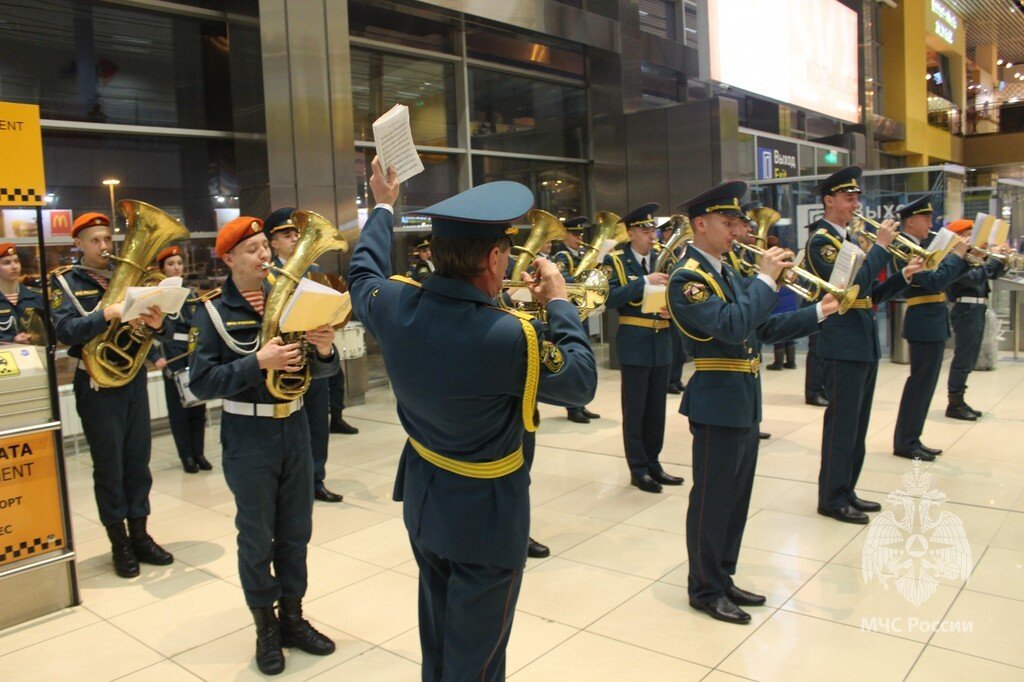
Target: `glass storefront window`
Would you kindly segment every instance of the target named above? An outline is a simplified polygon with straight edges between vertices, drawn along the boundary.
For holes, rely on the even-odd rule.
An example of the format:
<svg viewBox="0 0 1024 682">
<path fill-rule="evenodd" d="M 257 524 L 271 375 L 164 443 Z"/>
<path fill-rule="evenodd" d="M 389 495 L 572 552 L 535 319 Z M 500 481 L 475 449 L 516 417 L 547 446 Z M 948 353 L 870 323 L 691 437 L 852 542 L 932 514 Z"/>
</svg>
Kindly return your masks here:
<svg viewBox="0 0 1024 682">
<path fill-rule="evenodd" d="M 815 165 L 816 153 L 816 148 L 809 145 L 799 145 L 799 155 L 800 175 L 812 175 L 816 174 Z"/>
<path fill-rule="evenodd" d="M 582 79 L 585 75 L 585 58 L 578 48 L 562 47 L 537 41 L 533 38 L 520 34 L 512 34 L 478 26 L 466 25 L 466 48 L 468 57 L 520 67 L 535 71 L 541 71 Z"/>
<path fill-rule="evenodd" d="M 458 158 L 452 155 L 420 152 L 420 157 L 426 170 L 402 183 L 398 214 L 424 208 L 458 193 Z M 371 149 L 356 149 L 356 182 L 357 192 L 356 203 L 359 210 L 372 210 L 374 200 L 369 189 L 369 179 L 372 173 L 370 164 L 375 155 L 375 151 Z"/>
<path fill-rule="evenodd" d="M 349 2 L 348 4 L 349 16 L 349 31 L 351 35 L 383 42 L 433 51 L 449 53 L 453 52 L 452 27 L 434 15 L 430 15 L 405 6 L 399 11 L 381 7 L 379 2 Z"/>
<path fill-rule="evenodd" d="M 0 61 L 3 65 L 3 100 L 39 104 L 42 118 L 128 124 L 233 130 L 227 25 L 221 22 L 108 4 L 57 0 L 38 2 L 0 0 Z"/>
<path fill-rule="evenodd" d="M 587 109 L 585 89 L 472 67 L 469 71 L 471 132 L 472 148 L 477 149 L 565 157 L 584 157 L 586 150 Z"/>
<path fill-rule="evenodd" d="M 832 173 L 848 165 L 848 152 L 818 148 L 815 147 L 817 168 L 817 174 L 821 174 Z"/>
<path fill-rule="evenodd" d="M 745 180 L 755 180 L 757 176 L 756 173 L 757 166 L 755 150 L 755 136 L 751 134 L 740 132 L 738 136 L 739 166 L 740 170 L 738 179 Z"/>
<path fill-rule="evenodd" d="M 472 167 L 474 185 L 499 180 L 517 181 L 528 187 L 534 194 L 536 207 L 547 211 L 560 218 L 568 218 L 583 214 L 586 203 L 584 188 L 586 166 L 582 164 L 563 164 L 524 159 L 514 159 L 474 155 Z"/>
<path fill-rule="evenodd" d="M 369 141 L 373 139 L 372 122 L 398 102 L 409 106 L 413 139 L 418 144 L 431 146 L 452 147 L 457 145 L 453 68 L 451 64 L 355 48 L 351 49 L 352 88 L 355 140 Z"/>
</svg>

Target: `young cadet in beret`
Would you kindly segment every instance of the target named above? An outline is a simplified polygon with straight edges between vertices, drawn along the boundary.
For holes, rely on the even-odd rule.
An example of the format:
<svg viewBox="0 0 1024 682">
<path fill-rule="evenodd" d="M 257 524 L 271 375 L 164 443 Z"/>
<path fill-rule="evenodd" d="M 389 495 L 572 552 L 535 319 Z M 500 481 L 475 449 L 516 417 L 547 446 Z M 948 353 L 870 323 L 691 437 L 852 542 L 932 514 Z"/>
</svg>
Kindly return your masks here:
<svg viewBox="0 0 1024 682">
<path fill-rule="evenodd" d="M 619 324 L 616 334 L 616 354 L 620 364 L 624 446 L 632 484 L 645 492 L 660 493 L 663 485 L 682 485 L 683 479 L 666 473 L 658 459 L 663 446 L 669 373 L 672 357 L 672 334 L 667 310 L 659 314 L 646 314 L 641 311 L 645 283 L 664 285 L 668 283 L 668 275 L 654 271 L 656 233 L 653 217 L 658 208 L 658 203 L 649 203 L 636 208 L 621 219 L 627 229 L 629 240 L 606 256 L 602 267 L 608 276 L 609 290 L 606 306 L 618 310 Z"/>
<path fill-rule="evenodd" d="M 223 398 L 221 428 L 224 474 L 236 502 L 239 573 L 246 602 L 252 612 L 257 629 L 256 664 L 263 674 L 277 674 L 285 668 L 282 647 L 295 647 L 314 655 L 332 654 L 336 645 L 302 618 L 302 602 L 307 586 L 307 548 L 312 528 L 313 466 L 307 417 L 300 398 L 286 402 L 273 397 L 266 386 L 266 371 L 298 371 L 304 362 L 310 369 L 313 380 L 338 371 L 338 357 L 333 345 L 334 331 L 327 325 L 305 333 L 310 348 L 304 358 L 299 343 L 284 343 L 280 337 L 260 340 L 264 303 L 270 289 L 264 264 L 271 256 L 261 220 L 242 216 L 226 224 L 217 235 L 215 251 L 231 271 L 222 288 L 202 297 L 188 341 L 194 353 L 190 369 L 191 389 L 201 399 Z"/>
<path fill-rule="evenodd" d="M 578 216 L 563 221 L 566 235 L 564 240 L 553 245 L 551 250 L 550 257 L 568 282 L 573 282 L 573 274 L 583 254 L 582 248 L 583 233 L 588 220 L 586 216 Z M 589 423 L 591 419 L 599 419 L 600 415 L 591 411 L 585 406 L 576 406 L 567 408 L 567 418 L 571 421 L 578 423 Z M 589 339 L 589 320 L 584 320 L 583 325 Z"/>
<path fill-rule="evenodd" d="M 26 317 L 35 315 L 42 316 L 46 314 L 41 292 L 21 284 L 21 264 L 19 256 L 13 243 L 0 243 L 0 290 L 3 294 L 0 304 L 0 342 L 10 342 L 22 344 L 33 344 L 29 329 L 25 327 Z M 45 338 L 34 342 L 45 343 Z"/>
<path fill-rule="evenodd" d="M 746 278 L 721 259 L 731 251 L 732 242 L 747 230 L 747 221 L 738 201 L 746 191 L 746 183 L 732 180 L 709 190 L 683 204 L 694 230 L 694 239 L 672 274 L 668 289 L 669 307 L 676 325 L 690 338 L 695 367 L 679 411 L 689 417 L 692 442 L 693 484 L 686 521 L 686 538 L 689 563 L 688 592 L 691 606 L 725 622 L 748 623 L 751 616 L 738 607 L 764 605 L 765 598 L 737 587 L 733 581 L 750 500 L 759 445 L 759 425 L 762 410 L 759 371 L 761 344 L 804 336 L 817 329 L 818 322 L 839 309 L 837 301 L 829 294 L 814 307 L 787 314 L 771 315 L 778 300 L 778 280 L 784 269 L 792 264 L 790 254 L 775 246 L 765 252 L 760 264 L 761 274 Z"/>
<path fill-rule="evenodd" d="M 177 385 L 174 379 L 175 374 L 187 370 L 189 365 L 188 337 L 197 304 L 195 297 L 190 297 L 185 303 L 178 314 L 166 316 L 166 335 L 171 338 L 160 342 L 159 354 L 154 363 L 164 376 L 165 399 L 167 404 L 169 425 L 184 471 L 190 474 L 198 473 L 200 469 L 211 470 L 213 466 L 205 457 L 206 404 L 183 407 Z M 171 246 L 164 249 L 157 255 L 156 262 L 162 274 L 168 277 L 179 277 L 184 275 L 184 264 L 180 246 Z"/>
<path fill-rule="evenodd" d="M 542 258 L 535 259 L 536 277 L 525 274 L 535 299 L 546 305 L 550 342 L 542 346 L 538 330 L 528 317 L 499 309 L 494 301 L 502 289 L 511 247 L 512 224 L 530 209 L 534 200 L 528 189 L 515 182 L 486 183 L 419 212 L 432 217 L 435 272 L 421 284 L 402 277 L 390 277 L 394 203 L 400 191 L 393 167 L 386 176 L 375 158 L 370 185 L 377 203 L 362 231 L 349 271 L 354 312 L 378 341 L 395 395 L 399 417 L 409 437 L 402 451 L 395 487 L 420 573 L 419 624 L 423 680 L 502 680 L 505 676 L 505 654 L 526 559 L 530 520 L 529 469 L 523 450 L 525 432 L 534 430 L 537 399 L 563 406 L 585 404 L 593 397 L 597 379 L 594 357 L 584 335 L 576 307 L 567 301 L 564 281 L 554 264 Z"/>
<path fill-rule="evenodd" d="M 874 307 L 900 293 L 906 286 L 912 273 L 922 268 L 920 263 L 914 263 L 904 268 L 902 277 L 894 275 L 881 284 L 876 279 L 890 262 L 888 248 L 895 236 L 896 222 L 888 220 L 881 222 L 876 244 L 868 253 L 853 283 L 859 285 L 861 297 L 844 315 L 831 317 L 822 323 L 817 338 L 817 351 L 822 366 L 828 404 L 825 411 L 819 477 L 818 513 L 846 523 L 868 524 L 867 511 L 880 511 L 879 503 L 858 498 L 855 489 L 863 463 L 866 449 L 865 443 L 881 350 Z M 861 168 L 852 166 L 840 170 L 819 183 L 815 191 L 822 197 L 824 216 L 809 240 L 807 248 L 807 266 L 811 273 L 827 281 L 831 277 L 835 261 L 844 241 L 856 242 L 847 229 L 859 204 Z"/>
<path fill-rule="evenodd" d="M 977 363 L 983 339 L 988 298 L 991 291 L 989 281 L 999 278 L 1005 271 L 1004 263 L 992 258 L 981 265 L 969 268 L 964 274 L 949 285 L 947 289 L 948 299 L 953 302 L 950 318 L 954 339 L 954 351 L 947 382 L 948 400 L 945 417 L 974 422 L 983 414 L 966 403 L 964 397 L 967 386 L 967 377 Z M 963 219 L 954 221 L 946 227 L 965 240 L 969 240 L 975 221 Z M 991 245 L 980 245 L 1004 254 L 1011 252 L 1009 246 L 1005 244 L 998 247 Z"/>
<path fill-rule="evenodd" d="M 330 382 L 343 380 L 339 373 L 313 380 L 304 396 L 303 408 L 306 412 L 310 430 L 311 447 L 314 465 L 314 496 L 316 500 L 338 504 L 344 497 L 327 489 L 325 483 L 330 427 Z M 274 255 L 271 263 L 281 269 L 293 255 L 299 238 L 299 233 L 291 218 L 296 209 L 292 207 L 283 207 L 273 212 L 264 223 L 263 228 Z M 303 275 L 322 271 L 319 266 L 313 262 Z M 275 282 L 277 275 L 272 271 L 268 276 L 268 281 Z"/>
<path fill-rule="evenodd" d="M 944 289 L 968 271 L 968 266 L 963 257 L 969 247 L 965 241 L 958 238 L 952 250 L 934 270 L 925 270 L 915 273 L 903 294 L 907 306 L 902 335 L 908 342 L 910 353 L 910 374 L 905 382 L 894 432 L 894 455 L 910 459 L 932 460 L 943 451 L 925 446 L 921 441 L 925 420 L 939 378 L 946 341 L 950 335 L 949 316 Z M 932 239 L 931 231 L 933 210 L 929 196 L 924 196 L 904 206 L 899 212 L 904 236 L 927 248 Z M 897 273 L 903 263 L 894 257 L 889 265 L 891 273 Z"/>
<path fill-rule="evenodd" d="M 147 519 L 150 513 L 149 494 L 153 482 L 149 466 L 151 451 L 151 422 L 147 386 L 147 373 L 141 370 L 124 387 L 100 388 L 90 377 L 82 360 L 83 346 L 95 337 L 106 332 L 111 323 L 119 321 L 124 303 L 115 303 L 100 309 L 99 304 L 113 274 L 109 254 L 114 247 L 109 217 L 99 213 L 86 213 L 74 221 L 71 234 L 82 255 L 79 264 L 57 268 L 50 273 L 50 311 L 57 340 L 69 346 L 68 355 L 79 360 L 73 380 L 76 406 L 94 465 L 94 490 L 99 516 L 111 541 L 113 565 L 118 576 L 129 578 L 139 575 L 139 562 L 165 566 L 173 562 L 172 555 L 156 544 L 147 531 Z M 148 325 L 158 337 L 163 333 L 164 321 L 161 311 L 152 308 L 130 323 L 134 326 Z"/>
</svg>

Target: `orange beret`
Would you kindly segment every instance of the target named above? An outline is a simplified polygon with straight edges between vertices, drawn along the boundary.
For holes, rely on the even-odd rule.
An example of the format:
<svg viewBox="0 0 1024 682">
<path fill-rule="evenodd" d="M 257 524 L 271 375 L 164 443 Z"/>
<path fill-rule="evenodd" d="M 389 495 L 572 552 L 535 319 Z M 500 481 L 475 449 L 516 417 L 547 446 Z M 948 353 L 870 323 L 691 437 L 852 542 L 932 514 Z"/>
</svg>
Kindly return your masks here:
<svg viewBox="0 0 1024 682">
<path fill-rule="evenodd" d="M 0 243 L 0 258 L 17 254 L 15 246 L 13 243 L 6 242 L 4 243 Z"/>
<path fill-rule="evenodd" d="M 951 222 L 946 228 L 955 233 L 960 233 L 973 228 L 974 226 L 974 221 L 967 219 L 962 219 Z"/>
<path fill-rule="evenodd" d="M 162 266 L 164 260 L 173 256 L 181 256 L 181 251 L 179 246 L 171 246 L 165 248 L 159 252 L 156 258 L 157 264 Z"/>
<path fill-rule="evenodd" d="M 71 235 L 74 239 L 81 230 L 91 227 L 101 225 L 104 226 L 110 226 L 110 220 L 106 215 L 96 212 L 88 212 L 78 217 L 73 223 Z"/>
<path fill-rule="evenodd" d="M 215 247 L 216 255 L 221 258 L 243 240 L 261 233 L 264 222 L 258 218 L 247 216 L 242 216 L 232 220 L 223 226 L 217 236 Z"/>
</svg>

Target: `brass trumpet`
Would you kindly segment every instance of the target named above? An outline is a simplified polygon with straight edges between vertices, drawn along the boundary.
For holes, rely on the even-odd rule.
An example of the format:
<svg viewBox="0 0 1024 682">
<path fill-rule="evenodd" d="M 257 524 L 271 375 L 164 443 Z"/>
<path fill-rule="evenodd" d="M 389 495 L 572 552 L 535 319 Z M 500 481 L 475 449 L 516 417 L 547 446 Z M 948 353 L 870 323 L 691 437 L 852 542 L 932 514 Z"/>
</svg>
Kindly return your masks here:
<svg viewBox="0 0 1024 682">
<path fill-rule="evenodd" d="M 897 233 L 888 250 L 894 257 L 907 263 L 915 257 L 921 257 L 924 261 L 926 269 L 934 269 L 942 260 L 945 254 L 940 251 L 929 251 L 916 243 L 903 234 Z M 878 229 L 882 226 L 878 222 L 871 219 L 859 212 L 854 212 L 854 217 L 857 222 L 850 227 L 851 233 L 864 237 L 873 243 L 877 243 L 877 235 L 866 230 L 863 225 L 868 224 Z"/>
<path fill-rule="evenodd" d="M 858 298 L 859 292 L 859 285 L 855 284 L 845 290 L 835 287 L 828 282 L 812 274 L 799 266 L 794 265 L 784 269 L 780 277 L 782 284 L 792 291 L 797 295 L 807 301 L 816 301 L 823 293 L 832 294 L 839 302 L 838 314 L 844 314 Z M 750 264 L 750 270 L 758 274 L 761 270 L 759 263 L 764 254 L 764 249 L 734 241 L 733 244 L 758 256 L 758 263 Z"/>
<path fill-rule="evenodd" d="M 971 246 L 963 258 L 971 265 L 977 266 L 982 265 L 991 260 L 999 263 L 1004 266 L 1007 270 L 1015 270 L 1024 267 L 1024 254 L 1016 252 L 1012 252 L 1004 254 L 978 246 Z"/>
<path fill-rule="evenodd" d="M 592 312 L 604 304 L 607 299 L 609 291 L 609 284 L 606 276 L 600 269 L 594 268 L 583 273 L 575 278 L 574 282 L 565 284 L 569 302 L 577 307 L 581 320 L 585 318 Z M 499 306 L 507 310 L 513 310 L 525 313 L 543 322 L 547 319 L 546 308 L 542 305 L 535 301 L 517 301 L 503 295 L 513 289 L 529 288 L 529 284 L 522 281 L 506 281 L 503 286 L 502 295 L 498 296 Z"/>
</svg>

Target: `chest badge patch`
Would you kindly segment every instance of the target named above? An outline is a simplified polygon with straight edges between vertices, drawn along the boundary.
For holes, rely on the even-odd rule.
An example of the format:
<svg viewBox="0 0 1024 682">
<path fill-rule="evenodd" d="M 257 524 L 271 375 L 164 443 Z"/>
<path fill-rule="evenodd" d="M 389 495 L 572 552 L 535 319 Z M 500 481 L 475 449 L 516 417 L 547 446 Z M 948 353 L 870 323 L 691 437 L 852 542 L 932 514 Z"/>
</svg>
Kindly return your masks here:
<svg viewBox="0 0 1024 682">
<path fill-rule="evenodd" d="M 554 373 L 558 373 L 563 367 L 565 363 L 564 357 L 560 349 L 555 345 L 549 342 L 545 341 L 543 345 L 542 356 L 542 363 L 549 372 Z"/>
<path fill-rule="evenodd" d="M 51 308 L 55 309 L 60 307 L 63 301 L 63 293 L 62 288 L 58 285 L 51 287 L 50 296 L 50 300 Z"/>
<path fill-rule="evenodd" d="M 690 303 L 701 303 L 707 301 L 710 297 L 710 293 L 707 286 L 701 282 L 690 281 L 683 285 L 683 294 Z"/>
<path fill-rule="evenodd" d="M 827 244 L 820 248 L 820 254 L 825 261 L 829 263 L 834 263 L 838 254 L 838 250 L 834 246 Z"/>
<path fill-rule="evenodd" d="M 199 337 L 199 329 L 194 326 L 190 328 L 188 335 L 188 345 L 187 349 L 189 354 L 193 354 L 197 348 Z"/>
</svg>

